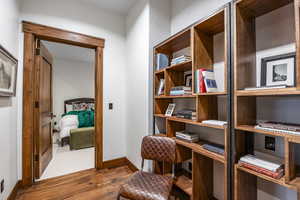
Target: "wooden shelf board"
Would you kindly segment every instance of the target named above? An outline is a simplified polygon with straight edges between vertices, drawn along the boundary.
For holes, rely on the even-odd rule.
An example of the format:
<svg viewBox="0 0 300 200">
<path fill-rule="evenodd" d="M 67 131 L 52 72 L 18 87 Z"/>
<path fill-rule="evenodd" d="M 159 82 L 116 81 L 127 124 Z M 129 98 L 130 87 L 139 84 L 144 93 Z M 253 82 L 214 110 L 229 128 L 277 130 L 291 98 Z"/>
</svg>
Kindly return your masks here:
<svg viewBox="0 0 300 200">
<path fill-rule="evenodd" d="M 194 151 L 195 152 L 207 157 L 211 158 L 212 159 L 220 162 L 224 164 L 225 162 L 226 164 L 226 160 L 224 156 L 207 150 L 202 147 L 203 143 L 204 145 L 205 143 L 204 141 L 200 141 L 196 143 L 192 143 L 181 140 L 174 137 L 175 140 L 177 144 L 184 146 Z"/>
<path fill-rule="evenodd" d="M 225 130 L 227 126 L 220 126 L 207 124 L 191 120 L 182 118 L 174 117 L 167 117 L 168 120 L 173 121 L 189 124 L 198 126 L 212 128 L 216 129 L 220 129 Z"/>
<path fill-rule="evenodd" d="M 264 134 L 269 135 L 275 136 L 288 138 L 292 140 L 293 141 L 300 142 L 300 134 L 299 136 L 285 133 L 278 131 L 274 132 L 276 131 L 269 131 L 265 130 L 257 129 L 253 126 L 249 125 L 240 125 L 235 128 L 238 130 L 239 130 L 251 132 Z"/>
<path fill-rule="evenodd" d="M 178 177 L 177 178 L 174 184 L 179 188 L 184 191 L 184 192 L 190 196 L 192 196 L 192 180 L 184 175 L 182 175 Z"/>
<path fill-rule="evenodd" d="M 223 95 L 227 95 L 227 92 L 215 92 L 211 93 L 196 93 L 193 95 L 202 96 L 211 96 L 209 95 L 213 96 L 216 95 L 214 96 Z"/>
<path fill-rule="evenodd" d="M 192 95 L 186 95 L 174 96 L 166 95 L 162 95 L 160 96 L 155 96 L 155 99 L 168 99 L 183 98 L 196 98 L 196 96 Z"/>
<path fill-rule="evenodd" d="M 277 184 L 281 185 L 290 189 L 295 190 L 297 189 L 294 185 L 288 184 L 285 183 L 285 180 L 283 176 L 281 179 L 275 179 L 271 177 L 264 175 L 249 169 L 239 166 L 239 164 L 236 164 L 237 169 L 238 169 L 242 171 L 246 172 L 263 179 Z"/>
<path fill-rule="evenodd" d="M 191 34 L 191 28 L 188 28 L 172 36 L 156 46 L 155 45 L 155 50 L 158 52 L 163 52 L 161 53 L 169 52 L 167 53 L 174 52 L 187 47 L 190 46 Z"/>
<path fill-rule="evenodd" d="M 157 70 L 154 72 L 156 75 L 160 74 L 164 74 L 165 70 L 165 67 L 164 69 Z"/>
<path fill-rule="evenodd" d="M 293 186 L 294 187 L 299 188 L 300 186 L 300 177 L 296 177 L 295 179 L 291 180 L 288 184 Z"/>
<path fill-rule="evenodd" d="M 185 62 L 170 66 L 166 68 L 166 70 L 181 71 L 185 71 L 192 70 L 192 62 L 191 60 L 186 62 Z"/>
<path fill-rule="evenodd" d="M 247 12 L 251 15 L 255 17 L 259 17 L 260 16 L 268 13 L 274 10 L 289 4 L 293 2 L 293 0 L 275 0 L 277 1 L 271 0 L 265 0 L 261 1 L 253 0 L 239 0 L 241 1 L 236 1 L 241 9 Z"/>
<path fill-rule="evenodd" d="M 166 114 L 154 114 L 155 117 L 163 118 L 167 118 L 168 117 L 164 115 Z"/>
<path fill-rule="evenodd" d="M 296 90 L 298 89 L 294 87 L 290 88 L 274 89 L 256 90 L 249 91 L 241 90 L 237 90 L 236 93 L 237 96 L 267 96 L 284 95 L 300 95 L 300 90 Z"/>
<path fill-rule="evenodd" d="M 208 17 L 208 18 L 196 25 L 195 26 L 196 29 L 209 35 L 214 35 L 219 33 L 224 32 L 225 27 L 224 16 L 224 9 L 222 9 L 222 10 L 217 13 L 216 13 L 213 15 Z"/>
<path fill-rule="evenodd" d="M 154 134 L 154 136 L 165 137 L 167 136 L 166 133 L 157 133 L 159 134 Z"/>
</svg>

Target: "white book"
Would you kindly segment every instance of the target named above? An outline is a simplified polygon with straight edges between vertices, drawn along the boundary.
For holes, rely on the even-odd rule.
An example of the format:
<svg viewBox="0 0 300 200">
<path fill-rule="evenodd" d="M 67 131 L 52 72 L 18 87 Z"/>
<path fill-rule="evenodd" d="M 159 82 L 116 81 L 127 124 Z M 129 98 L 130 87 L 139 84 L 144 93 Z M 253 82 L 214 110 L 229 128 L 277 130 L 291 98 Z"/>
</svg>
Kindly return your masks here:
<svg viewBox="0 0 300 200">
<path fill-rule="evenodd" d="M 177 136 L 180 137 L 187 139 L 196 139 L 200 137 L 195 136 L 191 136 L 180 134 L 176 134 L 176 138 Z"/>
<path fill-rule="evenodd" d="M 293 131 L 283 130 L 268 128 L 262 127 L 258 125 L 254 127 L 256 128 L 254 129 L 266 130 L 264 131 L 269 131 L 277 133 L 283 133 L 296 135 L 300 135 L 300 132 Z"/>
<path fill-rule="evenodd" d="M 271 171 L 275 172 L 282 167 L 282 165 L 274 163 L 264 160 L 258 158 L 252 155 L 247 155 L 243 157 L 240 160 L 240 161 L 248 163 L 259 167 L 264 168 Z"/>
<path fill-rule="evenodd" d="M 211 92 L 218 92 L 218 90 L 215 78 L 214 72 L 211 70 L 205 70 L 207 71 L 203 71 L 202 74 L 204 78 L 204 82 L 205 84 L 206 90 L 208 93 Z"/>
<path fill-rule="evenodd" d="M 223 126 L 227 124 L 227 122 L 226 121 L 212 120 L 206 120 L 202 121 L 202 123 L 207 124 L 214 125 Z"/>
<path fill-rule="evenodd" d="M 198 138 L 199 136 L 199 135 L 192 133 L 178 132 L 176 132 L 176 137 L 177 135 L 182 136 L 188 138 Z"/>
<path fill-rule="evenodd" d="M 256 90 L 260 90 L 275 89 L 280 89 L 288 87 L 285 85 L 281 85 L 279 86 L 271 86 L 257 87 L 252 87 L 246 88 L 243 90 L 249 91 Z"/>
</svg>

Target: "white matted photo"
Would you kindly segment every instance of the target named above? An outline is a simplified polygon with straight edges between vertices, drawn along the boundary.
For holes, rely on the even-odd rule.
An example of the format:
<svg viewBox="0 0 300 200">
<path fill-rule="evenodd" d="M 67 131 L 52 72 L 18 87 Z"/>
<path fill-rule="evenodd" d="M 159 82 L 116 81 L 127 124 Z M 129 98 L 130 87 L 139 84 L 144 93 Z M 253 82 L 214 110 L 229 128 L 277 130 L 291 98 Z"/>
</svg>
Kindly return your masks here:
<svg viewBox="0 0 300 200">
<path fill-rule="evenodd" d="M 15 96 L 16 92 L 16 85 L 17 71 L 17 67 L 18 63 L 16 59 L 1 46 L 0 47 L 0 96 Z"/>
<path fill-rule="evenodd" d="M 291 54 L 287 54 L 266 58 L 262 59 L 262 86 L 280 86 L 278 85 L 294 86 L 295 84 L 295 55 L 296 54 L 292 53 Z"/>
<path fill-rule="evenodd" d="M 169 104 L 165 114 L 165 116 L 170 116 L 171 117 L 173 113 L 175 108 L 175 104 Z"/>
</svg>

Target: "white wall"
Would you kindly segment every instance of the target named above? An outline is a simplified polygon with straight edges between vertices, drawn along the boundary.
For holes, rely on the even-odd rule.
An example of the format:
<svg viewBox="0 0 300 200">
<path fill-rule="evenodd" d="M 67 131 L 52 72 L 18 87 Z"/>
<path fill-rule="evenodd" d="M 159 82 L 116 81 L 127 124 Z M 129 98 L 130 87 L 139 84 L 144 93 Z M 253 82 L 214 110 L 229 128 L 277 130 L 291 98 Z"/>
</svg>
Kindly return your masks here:
<svg viewBox="0 0 300 200">
<path fill-rule="evenodd" d="M 53 113 L 57 116 L 56 121 L 58 122 L 64 112 L 64 101 L 69 99 L 80 98 L 86 98 L 84 97 L 94 98 L 95 90 L 94 84 L 95 70 L 94 62 L 83 62 L 71 60 L 61 59 L 56 59 L 55 57 L 53 64 Z"/>
<path fill-rule="evenodd" d="M 21 20 L 25 20 L 81 33 L 103 38 L 105 39 L 104 60 L 104 101 L 105 105 L 104 114 L 104 160 L 108 160 L 121 157 L 126 156 L 125 145 L 125 74 L 126 70 L 125 47 L 125 17 L 114 13 L 110 13 L 95 6 L 85 3 L 80 3 L 69 0 L 62 1 L 58 0 L 47 1 L 27 0 L 22 2 L 21 9 Z M 109 102 L 114 102 L 114 110 L 110 111 L 107 104 Z M 21 139 L 21 132 L 19 132 L 19 139 Z M 22 59 L 22 55 L 18 58 Z M 19 75 L 22 76 L 21 72 Z M 23 48 L 21 43 L 21 48 Z"/>
<path fill-rule="evenodd" d="M 126 71 L 126 99 L 127 103 L 126 108 L 126 134 L 127 156 L 130 161 L 137 166 L 140 166 L 141 160 L 140 151 L 140 147 L 143 136 L 148 135 L 148 122 L 149 124 L 148 113 L 149 96 L 148 91 L 149 85 L 148 81 L 149 77 L 148 71 L 149 61 L 149 3 L 145 0 L 140 0 L 129 12 L 129 14 L 126 18 L 126 29 L 127 34 L 126 39 L 127 59 L 126 64 L 127 64 Z"/>
<path fill-rule="evenodd" d="M 149 1 L 150 5 L 150 25 L 149 48 L 149 80 L 148 84 L 149 84 L 148 88 L 149 92 L 149 105 L 148 103 L 149 110 L 148 114 L 149 118 L 148 127 L 149 133 L 153 133 L 153 87 L 152 89 L 153 83 L 153 50 L 154 46 L 155 46 L 169 37 L 171 32 L 170 28 L 171 20 L 171 0 L 162 0 L 164 1 L 156 0 L 151 0 Z"/>
<path fill-rule="evenodd" d="M 172 0 L 172 5 L 171 26 L 171 33 L 174 34 L 185 28 L 190 25 L 196 22 L 209 14 L 213 11 L 217 9 L 227 3 L 231 1 L 229 0 L 177 0 Z"/>
<path fill-rule="evenodd" d="M 6 199 L 10 193 L 17 182 L 18 178 L 17 169 L 17 151 L 18 147 L 17 134 L 17 112 L 18 106 L 16 97 L 10 98 L 0 97 L 0 153 L 0 182 L 3 178 L 5 181 L 5 188 L 4 193 L 0 194 L 0 199 Z M 18 58 L 18 38 L 19 26 L 18 22 L 19 10 L 18 0 L 0 0 L 0 24 L 1 28 L 0 35 L 0 44 L 12 54 L 16 58 Z"/>
</svg>

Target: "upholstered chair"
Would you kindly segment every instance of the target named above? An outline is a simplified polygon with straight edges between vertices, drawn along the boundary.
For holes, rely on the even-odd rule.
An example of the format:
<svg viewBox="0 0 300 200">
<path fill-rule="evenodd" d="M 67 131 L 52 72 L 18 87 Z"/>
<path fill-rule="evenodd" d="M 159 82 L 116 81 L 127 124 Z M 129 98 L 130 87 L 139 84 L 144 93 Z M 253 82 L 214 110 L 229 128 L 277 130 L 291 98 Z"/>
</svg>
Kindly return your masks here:
<svg viewBox="0 0 300 200">
<path fill-rule="evenodd" d="M 144 160 L 162 161 L 174 164 L 176 159 L 176 144 L 174 140 L 170 138 L 166 137 L 151 136 L 147 136 L 143 138 L 141 150 L 142 162 L 142 167 L 141 171 L 134 173 L 125 184 L 121 186 L 119 193 L 118 198 L 122 197 L 126 199 L 137 200 L 165 200 L 169 199 L 170 193 L 172 188 L 174 175 L 174 167 L 172 167 L 172 176 L 160 175 L 143 171 L 144 164 Z"/>
</svg>

